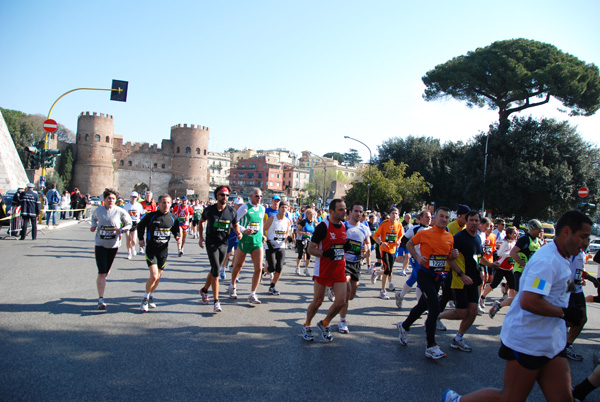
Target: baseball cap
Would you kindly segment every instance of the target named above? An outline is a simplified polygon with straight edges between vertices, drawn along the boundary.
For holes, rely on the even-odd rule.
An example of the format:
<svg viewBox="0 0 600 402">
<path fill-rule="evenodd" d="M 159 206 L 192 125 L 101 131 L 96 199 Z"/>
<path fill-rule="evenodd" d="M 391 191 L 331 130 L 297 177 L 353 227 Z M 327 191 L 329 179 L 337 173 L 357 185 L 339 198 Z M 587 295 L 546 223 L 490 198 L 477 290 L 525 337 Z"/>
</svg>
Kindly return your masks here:
<svg viewBox="0 0 600 402">
<path fill-rule="evenodd" d="M 275 195 L 274 197 L 273 195 L 273 200 L 281 200 L 281 197 L 279 195 Z"/>
<path fill-rule="evenodd" d="M 185 196 L 184 196 L 180 199 L 183 200 L 187 200 L 189 199 Z"/>
<path fill-rule="evenodd" d="M 130 197 L 135 197 L 137 198 L 139 196 L 137 192 L 135 191 L 133 191 L 130 195 Z"/>
<path fill-rule="evenodd" d="M 36 186 L 32 183 L 27 183 L 26 187 L 29 188 L 33 188 Z"/>
<path fill-rule="evenodd" d="M 462 215 L 467 213 L 471 210 L 469 207 L 469 206 L 463 204 L 459 204 L 457 210 L 457 215 Z"/>
<path fill-rule="evenodd" d="M 234 204 L 236 205 L 240 205 L 244 204 L 243 198 L 242 197 L 238 197 L 234 200 Z"/>
</svg>

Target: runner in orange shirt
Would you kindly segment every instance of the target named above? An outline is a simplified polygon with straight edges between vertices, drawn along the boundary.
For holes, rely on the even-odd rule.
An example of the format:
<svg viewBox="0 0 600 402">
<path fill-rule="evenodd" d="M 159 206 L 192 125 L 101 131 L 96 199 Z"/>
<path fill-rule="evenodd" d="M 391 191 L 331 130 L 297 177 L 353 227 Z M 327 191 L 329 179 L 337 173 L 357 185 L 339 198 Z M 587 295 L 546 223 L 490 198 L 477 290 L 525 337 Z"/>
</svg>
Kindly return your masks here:
<svg viewBox="0 0 600 402">
<path fill-rule="evenodd" d="M 402 225 L 398 220 L 399 212 L 397 208 L 392 208 L 389 215 L 389 219 L 383 221 L 372 237 L 379 246 L 383 264 L 383 271 L 380 298 L 385 300 L 389 300 L 385 286 L 389 276 L 389 290 L 394 292 L 395 288 L 392 282 L 392 272 L 396 250 L 399 245 L 404 233 Z M 373 278 L 377 278 L 378 272 L 374 267 L 372 274 Z M 372 278 L 372 283 L 376 282 Z"/>
</svg>

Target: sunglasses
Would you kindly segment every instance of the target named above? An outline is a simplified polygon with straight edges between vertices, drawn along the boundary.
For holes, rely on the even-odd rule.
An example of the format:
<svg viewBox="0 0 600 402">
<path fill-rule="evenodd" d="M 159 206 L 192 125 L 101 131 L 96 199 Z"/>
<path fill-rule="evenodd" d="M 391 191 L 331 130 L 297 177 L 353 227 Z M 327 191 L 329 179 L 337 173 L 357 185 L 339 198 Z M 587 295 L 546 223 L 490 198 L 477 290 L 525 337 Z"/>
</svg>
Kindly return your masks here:
<svg viewBox="0 0 600 402">
<path fill-rule="evenodd" d="M 229 193 L 218 193 L 218 196 L 223 196 L 228 197 L 229 195 Z"/>
<path fill-rule="evenodd" d="M 252 195 L 255 197 L 262 198 L 262 195 Z"/>
</svg>

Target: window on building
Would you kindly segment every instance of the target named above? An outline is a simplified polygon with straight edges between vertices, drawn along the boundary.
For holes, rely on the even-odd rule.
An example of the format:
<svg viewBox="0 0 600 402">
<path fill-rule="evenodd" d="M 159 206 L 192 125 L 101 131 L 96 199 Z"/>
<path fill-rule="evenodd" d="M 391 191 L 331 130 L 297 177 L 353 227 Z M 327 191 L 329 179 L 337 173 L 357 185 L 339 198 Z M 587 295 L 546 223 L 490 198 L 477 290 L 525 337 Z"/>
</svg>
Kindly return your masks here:
<svg viewBox="0 0 600 402">
<path fill-rule="evenodd" d="M 270 177 L 273 178 L 274 178 L 274 173 L 270 173 Z"/>
<path fill-rule="evenodd" d="M 165 168 L 165 164 L 162 164 L 161 167 L 162 168 L 164 169 Z"/>
<path fill-rule="evenodd" d="M 256 165 L 254 164 L 249 164 L 248 168 L 251 169 L 256 169 Z"/>
<path fill-rule="evenodd" d="M 245 164 L 241 164 L 240 168 L 241 167 L 243 169 L 245 169 Z"/>
<path fill-rule="evenodd" d="M 132 166 L 132 161 L 128 161 L 127 165 L 128 163 L 128 166 Z"/>
<path fill-rule="evenodd" d="M 153 165 L 154 168 L 157 168 L 158 166 L 157 162 L 156 164 L 155 162 Z"/>
<path fill-rule="evenodd" d="M 280 174 L 277 174 L 277 178 L 280 178 Z"/>
<path fill-rule="evenodd" d="M 278 181 L 276 184 L 277 187 L 280 187 L 280 183 Z"/>
<path fill-rule="evenodd" d="M 208 155 L 207 154 L 207 152 L 206 148 L 203 152 L 204 156 Z"/>
<path fill-rule="evenodd" d="M 176 149 L 176 153 L 180 153 L 180 147 L 177 147 Z"/>
<path fill-rule="evenodd" d="M 254 185 L 254 181 L 249 181 L 248 180 L 247 185 L 252 186 Z"/>
<path fill-rule="evenodd" d="M 249 172 L 247 175 L 247 178 L 254 178 L 254 174 L 253 172 Z"/>
<path fill-rule="evenodd" d="M 120 165 L 123 166 L 124 165 L 124 161 L 122 160 L 120 160 Z"/>
<path fill-rule="evenodd" d="M 190 147 L 186 147 L 185 152 L 187 154 L 191 154 L 191 149 Z"/>
<path fill-rule="evenodd" d="M 241 172 L 239 172 L 238 175 L 239 178 L 243 178 L 245 177 L 245 173 Z"/>
<path fill-rule="evenodd" d="M 198 155 L 200 154 L 200 148 L 196 148 L 195 152 L 197 156 Z M 213 163 L 214 165 L 214 160 Z"/>
<path fill-rule="evenodd" d="M 262 187 L 262 182 L 260 181 L 257 182 L 257 187 L 260 187 L 258 188 Z"/>
<path fill-rule="evenodd" d="M 106 143 L 110 143 L 110 137 L 108 136 L 107 135 L 105 139 Z"/>
<path fill-rule="evenodd" d="M 262 173 L 259 172 L 258 174 L 258 178 L 262 178 Z"/>
<path fill-rule="evenodd" d="M 100 142 L 100 136 L 99 134 L 95 134 L 94 137 L 94 141 L 96 142 Z"/>
</svg>

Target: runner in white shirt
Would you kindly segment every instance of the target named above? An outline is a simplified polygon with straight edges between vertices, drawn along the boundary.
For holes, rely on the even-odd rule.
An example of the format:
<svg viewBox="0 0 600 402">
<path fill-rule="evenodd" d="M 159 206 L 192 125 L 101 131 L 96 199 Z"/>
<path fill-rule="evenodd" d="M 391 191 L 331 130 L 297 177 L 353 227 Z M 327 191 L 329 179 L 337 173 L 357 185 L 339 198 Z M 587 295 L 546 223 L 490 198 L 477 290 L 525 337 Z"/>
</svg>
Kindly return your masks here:
<svg viewBox="0 0 600 402">
<path fill-rule="evenodd" d="M 144 212 L 142 205 L 138 201 L 138 193 L 134 191 L 130 195 L 130 203 L 125 204 L 124 208 L 130 216 L 132 223 L 132 228 L 127 232 L 125 232 L 126 236 L 126 243 L 128 251 L 128 259 L 130 259 L 137 254 L 135 248 L 137 235 L 136 234 L 137 226 Z"/>
<path fill-rule="evenodd" d="M 525 401 L 537 381 L 547 401 L 572 401 L 570 368 L 564 351 L 567 340 L 567 325 L 579 325 L 582 320 L 583 314 L 579 308 L 568 307 L 571 280 L 570 257 L 578 255 L 588 245 L 592 223 L 589 217 L 578 211 L 568 211 L 557 221 L 555 241 L 539 249 L 528 262 L 521 277 L 520 291 L 515 298 L 506 317 L 500 334 L 501 342 L 499 356 L 506 360 L 503 389 L 483 389 L 469 395 L 461 396 L 449 389 L 445 392 L 441 401 L 449 402 L 490 401 Z"/>
</svg>

